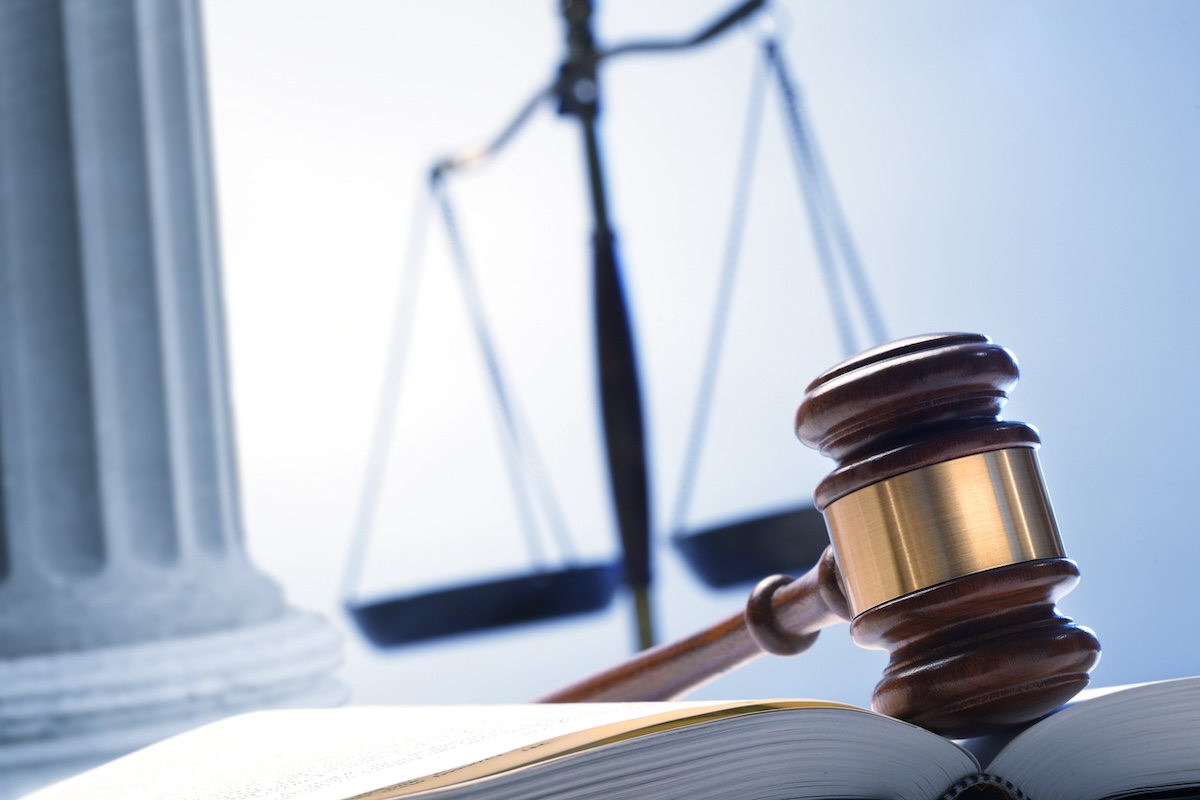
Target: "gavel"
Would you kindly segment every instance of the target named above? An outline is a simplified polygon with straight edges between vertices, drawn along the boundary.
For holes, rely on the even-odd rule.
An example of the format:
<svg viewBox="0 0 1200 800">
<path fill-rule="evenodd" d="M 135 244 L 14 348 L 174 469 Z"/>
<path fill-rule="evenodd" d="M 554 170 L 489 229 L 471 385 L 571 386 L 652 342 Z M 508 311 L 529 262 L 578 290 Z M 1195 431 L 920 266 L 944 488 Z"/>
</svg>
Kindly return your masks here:
<svg viewBox="0 0 1200 800">
<path fill-rule="evenodd" d="M 1093 632 L 1058 613 L 1056 601 L 1079 582 L 1078 566 L 1066 558 L 1036 455 L 1041 440 L 1035 428 L 998 417 L 1020 374 L 1013 354 L 978 333 L 942 333 L 907 338 L 866 351 L 831 368 L 808 385 L 796 416 L 797 437 L 838 464 L 817 486 L 813 498 L 825 517 L 832 543 L 815 567 L 798 579 L 774 575 L 753 589 L 744 611 L 687 638 L 649 649 L 614 667 L 542 698 L 543 702 L 666 700 L 678 697 L 763 653 L 792 655 L 810 648 L 822 628 L 846 620 L 857 645 L 889 651 L 890 660 L 872 695 L 872 709 L 950 737 L 971 737 L 999 731 L 1043 717 L 1086 687 L 1101 650 Z"/>
</svg>

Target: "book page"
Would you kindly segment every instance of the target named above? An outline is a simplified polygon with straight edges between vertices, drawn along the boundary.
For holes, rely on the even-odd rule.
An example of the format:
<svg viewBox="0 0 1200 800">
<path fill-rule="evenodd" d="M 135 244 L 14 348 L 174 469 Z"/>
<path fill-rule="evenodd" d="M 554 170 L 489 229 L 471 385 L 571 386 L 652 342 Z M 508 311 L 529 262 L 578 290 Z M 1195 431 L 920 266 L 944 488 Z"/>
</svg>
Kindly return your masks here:
<svg viewBox="0 0 1200 800">
<path fill-rule="evenodd" d="M 1097 691 L 1091 699 L 1074 703 L 1028 728 L 1012 740 L 989 765 L 989 770 L 1015 781 L 1028 795 L 1042 799 L 1108 797 L 1150 790 L 1200 786 L 1200 677 L 1143 684 L 1111 692 Z"/>
<path fill-rule="evenodd" d="M 746 714 L 629 737 L 481 779 L 460 783 L 403 800 L 652 800 L 728 800 L 735 798 L 787 800 L 829 800 L 833 798 L 891 798 L 895 800 L 932 800 L 979 770 L 978 763 L 954 743 L 908 723 L 864 711 L 851 712 L 838 708 L 776 709 L 768 713 Z"/>
<path fill-rule="evenodd" d="M 676 725 L 707 721 L 723 715 L 757 713 L 774 704 L 687 702 L 428 707 L 361 707 L 257 712 L 219 722 L 161 743 L 29 796 L 27 800 L 60 800 L 83 797 L 96 800 L 338 800 L 401 796 L 509 770 L 590 745 Z M 782 701 L 779 706 L 853 707 L 805 701 Z"/>
</svg>

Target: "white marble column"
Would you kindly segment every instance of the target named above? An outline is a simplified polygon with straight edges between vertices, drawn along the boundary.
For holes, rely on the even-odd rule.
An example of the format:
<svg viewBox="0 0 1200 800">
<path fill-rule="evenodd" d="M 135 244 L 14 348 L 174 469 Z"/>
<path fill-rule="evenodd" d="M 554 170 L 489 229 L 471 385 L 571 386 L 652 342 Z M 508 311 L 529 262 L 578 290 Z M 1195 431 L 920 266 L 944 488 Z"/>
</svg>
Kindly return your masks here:
<svg viewBox="0 0 1200 800">
<path fill-rule="evenodd" d="M 240 526 L 233 424 L 230 410 L 199 12 L 196 0 L 0 0 L 0 798 L 64 769 L 109 757 L 202 721 L 257 706 L 336 703 L 344 692 L 329 676 L 341 653 L 335 632 L 322 619 L 287 608 L 278 588 L 248 560 Z"/>
</svg>

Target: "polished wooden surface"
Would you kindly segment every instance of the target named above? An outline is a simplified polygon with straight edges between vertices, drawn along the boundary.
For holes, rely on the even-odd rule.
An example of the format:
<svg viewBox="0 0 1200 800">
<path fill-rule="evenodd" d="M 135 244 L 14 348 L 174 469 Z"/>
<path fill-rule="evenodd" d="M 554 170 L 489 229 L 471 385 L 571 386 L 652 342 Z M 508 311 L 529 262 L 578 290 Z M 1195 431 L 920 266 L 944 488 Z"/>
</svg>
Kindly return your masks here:
<svg viewBox="0 0 1200 800">
<path fill-rule="evenodd" d="M 1005 566 L 949 581 L 906 596 L 858 615 L 851 625 L 851 635 L 858 645 L 890 651 L 890 661 L 872 696 L 873 709 L 951 737 L 973 736 L 998 731 L 1038 718 L 1070 699 L 1088 684 L 1088 674 L 1099 658 L 1100 646 L 1093 633 L 1057 613 L 1054 602 L 1073 588 L 1079 578 L 1078 567 L 1068 559 L 1044 559 Z"/>
<path fill-rule="evenodd" d="M 1019 375 L 1016 361 L 1008 351 L 979 334 L 934 334 L 903 339 L 859 354 L 831 368 L 810 382 L 797 413 L 797 432 L 802 441 L 834 460 L 845 461 L 868 451 L 880 452 L 879 442 L 911 440 L 944 423 L 957 424 L 965 420 L 997 417 Z"/>
<path fill-rule="evenodd" d="M 997 417 L 1020 374 L 1013 354 L 981 335 L 954 333 L 911 337 L 864 352 L 828 370 L 810 383 L 796 414 L 796 433 L 803 443 L 838 461 L 838 467 L 819 485 L 813 495 L 818 509 L 861 487 L 927 465 L 975 453 L 1017 446 L 1035 447 L 1041 442 L 1036 431 L 1024 423 L 1000 421 Z"/>
<path fill-rule="evenodd" d="M 851 636 L 862 646 L 889 650 L 890 662 L 872 697 L 875 709 L 949 736 L 975 736 L 1027 722 L 1046 714 L 1084 687 L 1101 651 L 1095 635 L 1058 613 L 1054 603 L 1078 582 L 1078 567 L 1066 558 L 1052 557 L 1002 564 L 917 589 L 861 611 L 851 622 Z M 896 476 L 970 456 L 1013 448 L 1037 449 L 1038 433 L 1025 424 L 1000 421 L 997 416 L 1019 374 L 1010 352 L 977 334 L 936 334 L 901 340 L 866 352 L 832 368 L 810 384 L 796 417 L 799 438 L 837 460 L 839 465 L 816 489 L 818 508 Z M 820 629 L 851 616 L 844 589 L 869 578 L 847 572 L 831 548 L 808 574 L 793 582 L 776 576 L 759 583 L 744 611 L 686 639 L 649 650 L 616 667 L 546 697 L 547 702 L 674 699 L 766 651 L 785 655 L 806 650 Z M 942 531 L 943 521 L 929 516 L 933 531 L 917 531 L 925 537 L 944 535 L 949 545 L 960 546 L 973 528 L 969 524 Z M 903 538 L 921 526 L 898 526 L 893 535 Z M 990 485 L 964 487 L 969 494 L 996 488 Z M 904 542 L 887 546 L 902 553 Z"/>
<path fill-rule="evenodd" d="M 849 618 L 844 596 L 840 588 L 832 552 L 827 550 L 818 565 L 798 580 L 767 578 L 756 587 L 747 604 L 747 609 L 687 638 L 645 650 L 613 668 L 541 698 L 539 702 L 585 702 L 675 699 L 760 655 L 765 651 L 786 654 L 802 652 L 814 642 L 820 629 Z"/>
</svg>

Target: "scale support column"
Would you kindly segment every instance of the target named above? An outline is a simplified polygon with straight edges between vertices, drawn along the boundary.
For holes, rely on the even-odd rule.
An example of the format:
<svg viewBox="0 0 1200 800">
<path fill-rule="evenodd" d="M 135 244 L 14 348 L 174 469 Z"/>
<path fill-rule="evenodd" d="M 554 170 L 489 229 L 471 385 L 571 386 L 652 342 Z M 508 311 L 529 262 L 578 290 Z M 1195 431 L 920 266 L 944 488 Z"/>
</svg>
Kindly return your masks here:
<svg viewBox="0 0 1200 800">
<path fill-rule="evenodd" d="M 655 643 L 650 602 L 651 569 L 649 552 L 650 512 L 641 393 L 631 320 L 616 251 L 616 239 L 609 219 L 602 157 L 597 128 L 600 98 L 596 67 L 600 57 L 591 28 L 593 5 L 590 0 L 561 0 L 561 9 L 566 25 L 567 55 L 559 74 L 557 89 L 560 114 L 577 117 L 583 134 L 593 225 L 593 290 L 599 387 L 611 491 L 623 550 L 625 578 L 634 597 L 638 647 L 643 649 Z"/>
</svg>

